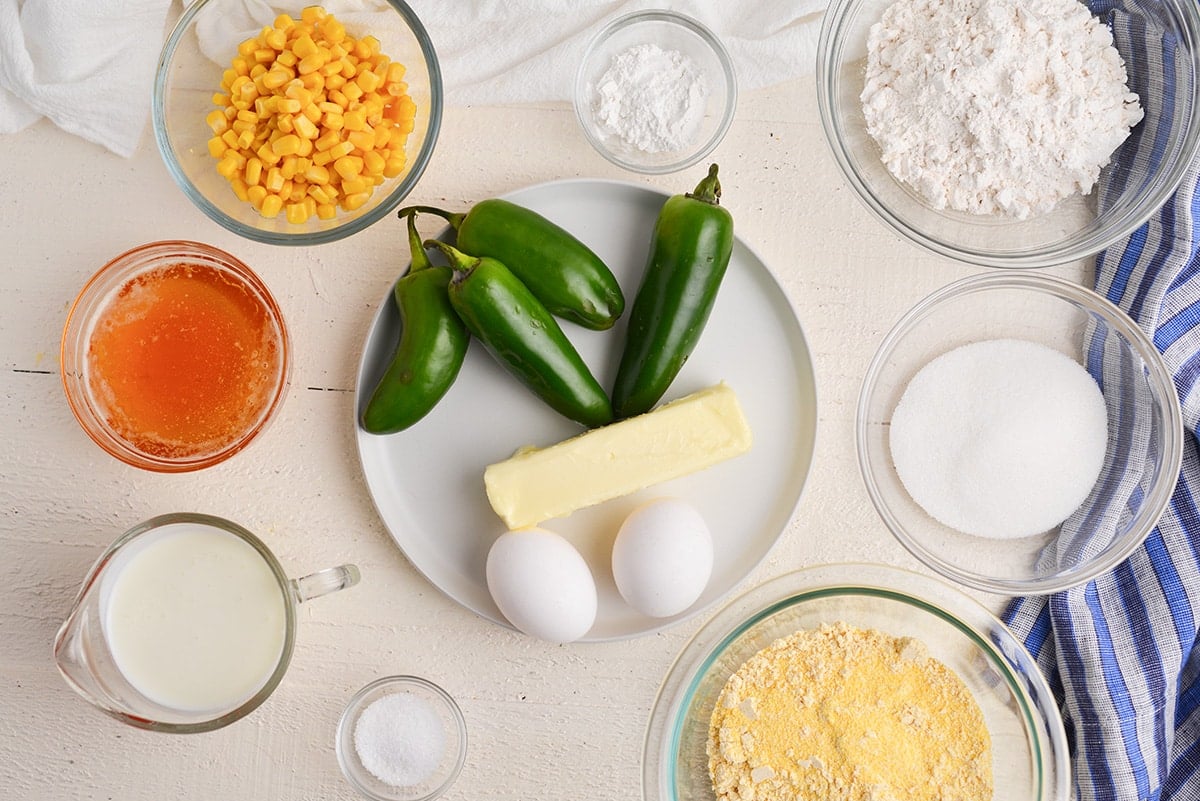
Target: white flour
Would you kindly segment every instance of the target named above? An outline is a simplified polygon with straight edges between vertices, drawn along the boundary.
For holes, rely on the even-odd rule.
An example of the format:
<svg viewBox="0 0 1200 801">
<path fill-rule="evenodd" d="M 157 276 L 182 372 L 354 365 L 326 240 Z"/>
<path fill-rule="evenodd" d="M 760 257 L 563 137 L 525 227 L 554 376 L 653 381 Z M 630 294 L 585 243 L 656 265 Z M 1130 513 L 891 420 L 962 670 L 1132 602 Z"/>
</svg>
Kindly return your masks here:
<svg viewBox="0 0 1200 801">
<path fill-rule="evenodd" d="M 1136 96 L 1127 90 L 1125 69 L 1107 28 L 1074 0 L 898 0 L 869 31 L 865 87 L 861 95 L 867 130 L 880 147 L 885 165 L 896 178 L 912 186 L 931 206 L 981 214 L 1005 214 L 1020 218 L 1050 210 L 1059 200 L 1077 192 L 1087 195 L 1114 151 L 1143 116 Z"/>
<path fill-rule="evenodd" d="M 705 76 L 687 56 L 675 50 L 666 50 L 653 43 L 633 46 L 617 54 L 597 83 L 598 101 L 594 110 L 601 130 L 620 139 L 630 146 L 647 153 L 662 153 L 683 149 L 693 142 L 706 107 L 708 88 Z"/>
</svg>

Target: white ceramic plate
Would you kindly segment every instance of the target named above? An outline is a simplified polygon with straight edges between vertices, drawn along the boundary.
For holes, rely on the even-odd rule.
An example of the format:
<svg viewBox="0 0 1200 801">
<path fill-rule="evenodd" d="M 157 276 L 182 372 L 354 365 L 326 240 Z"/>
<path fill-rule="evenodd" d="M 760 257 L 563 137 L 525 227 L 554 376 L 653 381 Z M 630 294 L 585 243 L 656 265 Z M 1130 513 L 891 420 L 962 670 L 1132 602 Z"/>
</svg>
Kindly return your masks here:
<svg viewBox="0 0 1200 801">
<path fill-rule="evenodd" d="M 665 402 L 724 380 L 736 391 L 755 438 L 751 452 L 697 473 L 541 525 L 570 539 L 591 566 L 599 594 L 598 616 L 585 640 L 602 641 L 644 635 L 691 616 L 725 597 L 759 564 L 785 529 L 799 500 L 812 457 L 816 423 L 816 400 L 810 352 L 793 310 L 765 264 L 739 239 L 702 340 L 664 398 Z M 411 563 L 444 594 L 489 620 L 508 625 L 492 601 L 485 582 L 485 560 L 491 544 L 506 528 L 488 504 L 481 476 L 486 465 L 506 458 L 523 445 L 549 445 L 582 432 L 580 426 L 559 416 L 502 369 L 474 340 L 455 385 L 428 416 L 406 431 L 380 437 L 357 429 L 358 450 L 367 485 L 385 526 Z M 704 594 L 690 610 L 674 618 L 656 619 L 641 615 L 626 605 L 612 582 L 610 550 L 620 521 L 641 502 L 664 495 L 680 496 L 698 507 L 708 523 L 714 538 L 714 571 Z M 555 221 L 591 247 L 613 269 L 631 307 L 643 270 L 654 221 L 667 195 L 645 187 L 619 182 L 582 179 L 539 184 L 504 196 Z M 388 289 L 368 333 L 359 367 L 355 409 L 361 410 L 389 360 L 399 336 L 399 321 Z M 624 319 L 607 332 L 592 332 L 565 321 L 562 326 L 602 385 L 610 388 L 624 336 Z M 738 198 L 724 198 L 737 220 Z"/>
</svg>

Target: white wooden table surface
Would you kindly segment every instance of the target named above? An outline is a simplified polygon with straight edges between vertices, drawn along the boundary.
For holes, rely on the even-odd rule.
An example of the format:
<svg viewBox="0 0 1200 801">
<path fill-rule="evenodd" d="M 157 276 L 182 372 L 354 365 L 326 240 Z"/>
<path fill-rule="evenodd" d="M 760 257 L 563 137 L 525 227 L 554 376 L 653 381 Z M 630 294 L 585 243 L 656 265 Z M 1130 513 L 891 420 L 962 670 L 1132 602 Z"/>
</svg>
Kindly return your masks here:
<svg viewBox="0 0 1200 801">
<path fill-rule="evenodd" d="M 496 626 L 450 601 L 416 572 L 387 534 L 366 491 L 355 449 L 352 403 L 357 360 L 377 303 L 406 260 L 402 226 L 386 220 L 343 242 L 307 249 L 268 247 L 239 239 L 202 216 L 172 183 L 147 132 L 138 153 L 127 161 L 44 123 L 0 140 L 0 476 L 0 796 L 16 799 L 353 799 L 332 750 L 335 724 L 345 701 L 361 685 L 384 674 L 413 673 L 436 681 L 460 702 L 470 733 L 469 757 L 449 800 L 626 799 L 640 797 L 643 733 L 650 707 L 668 666 L 708 613 L 658 634 L 613 643 L 549 645 Z M 813 355 L 819 396 L 817 449 L 802 503 L 768 557 L 736 590 L 813 563 L 865 560 L 922 569 L 892 538 L 871 506 L 859 478 L 851 434 L 861 377 L 882 335 L 916 300 L 977 269 L 923 253 L 873 219 L 845 184 L 824 143 L 811 78 L 742 95 L 732 129 L 714 155 L 739 235 L 765 259 L 796 307 Z M 301 607 L 298 645 L 289 673 L 275 694 L 248 718 L 215 733 L 174 737 L 131 729 L 98 712 L 71 691 L 52 665 L 51 642 L 88 567 L 107 544 L 131 525 L 155 514 L 191 509 L 228 517 L 259 533 L 293 575 L 347 561 L 360 565 L 364 578 L 359 587 Z M 261 439 L 224 465 L 187 475 L 158 475 L 124 466 L 92 444 L 70 415 L 59 377 L 60 332 L 70 303 L 85 280 L 109 258 L 134 245 L 165 238 L 195 238 L 228 250 L 258 271 L 281 304 L 292 333 L 296 360 L 292 387 L 281 414 Z M 652 179 L 623 172 L 589 149 L 568 105 L 448 108 L 434 158 L 410 200 L 455 208 L 530 184 L 567 177 L 615 178 L 682 192 L 695 184 L 695 171 Z M 1086 268 L 1077 263 L 1050 271 L 1080 279 Z M 981 597 L 993 609 L 1004 599 Z"/>
</svg>

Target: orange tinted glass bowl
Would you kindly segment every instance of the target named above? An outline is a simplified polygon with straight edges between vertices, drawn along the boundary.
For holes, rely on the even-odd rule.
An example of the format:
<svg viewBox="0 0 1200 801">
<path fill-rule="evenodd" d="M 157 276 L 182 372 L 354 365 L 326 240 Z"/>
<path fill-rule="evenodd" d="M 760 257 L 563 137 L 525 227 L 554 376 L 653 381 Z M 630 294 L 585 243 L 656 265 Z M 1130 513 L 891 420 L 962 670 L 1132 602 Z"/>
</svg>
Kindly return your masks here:
<svg viewBox="0 0 1200 801">
<path fill-rule="evenodd" d="M 84 431 L 107 452 L 129 465 L 160 472 L 184 472 L 218 464 L 244 448 L 265 428 L 285 396 L 290 366 L 290 345 L 282 313 L 264 283 L 248 266 L 229 254 L 206 244 L 188 241 L 162 241 L 139 246 L 112 259 L 86 283 L 69 312 L 62 339 L 61 369 L 67 401 Z"/>
</svg>

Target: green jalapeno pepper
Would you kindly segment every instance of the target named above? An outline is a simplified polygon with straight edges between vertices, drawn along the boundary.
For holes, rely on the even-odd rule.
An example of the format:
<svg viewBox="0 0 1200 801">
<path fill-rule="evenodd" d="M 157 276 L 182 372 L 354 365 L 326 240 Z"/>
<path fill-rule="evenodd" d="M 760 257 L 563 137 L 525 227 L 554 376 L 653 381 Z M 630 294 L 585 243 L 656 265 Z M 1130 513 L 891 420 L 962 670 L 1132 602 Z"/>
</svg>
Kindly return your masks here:
<svg viewBox="0 0 1200 801">
<path fill-rule="evenodd" d="M 494 258 L 470 256 L 442 242 L 430 240 L 424 244 L 441 249 L 455 270 L 447 291 L 450 302 L 468 329 L 504 367 L 552 408 L 566 417 L 589 427 L 604 425 L 612 420 L 612 409 L 606 394 L 548 310 L 504 264 Z"/>
<path fill-rule="evenodd" d="M 467 213 L 454 213 L 428 206 L 415 206 L 402 209 L 399 213 L 427 212 L 444 218 L 456 232 L 456 247 L 473 256 L 485 256 L 498 260 L 517 276 L 551 313 L 593 330 L 609 329 L 624 311 L 625 301 L 619 285 L 609 268 L 593 251 L 564 229 L 536 212 L 502 199 L 489 199 L 476 203 Z"/>
<path fill-rule="evenodd" d="M 374 434 L 393 433 L 408 428 L 427 414 L 446 393 L 457 377 L 469 343 L 469 334 L 449 301 L 447 289 L 453 274 L 450 267 L 432 265 L 423 248 L 415 224 L 415 214 L 408 218 L 408 234 L 412 258 L 410 270 L 395 283 L 393 298 L 399 314 L 401 329 L 399 343 L 391 360 L 362 413 L 361 422 L 363 429 Z"/>
<path fill-rule="evenodd" d="M 654 228 L 646 269 L 631 309 L 625 341 L 612 392 L 612 403 L 618 419 L 647 412 L 660 400 L 695 347 L 710 314 L 731 255 L 734 238 L 732 215 L 718 204 L 721 192 L 715 163 L 693 193 L 669 197 L 661 209 Z"/>
</svg>

